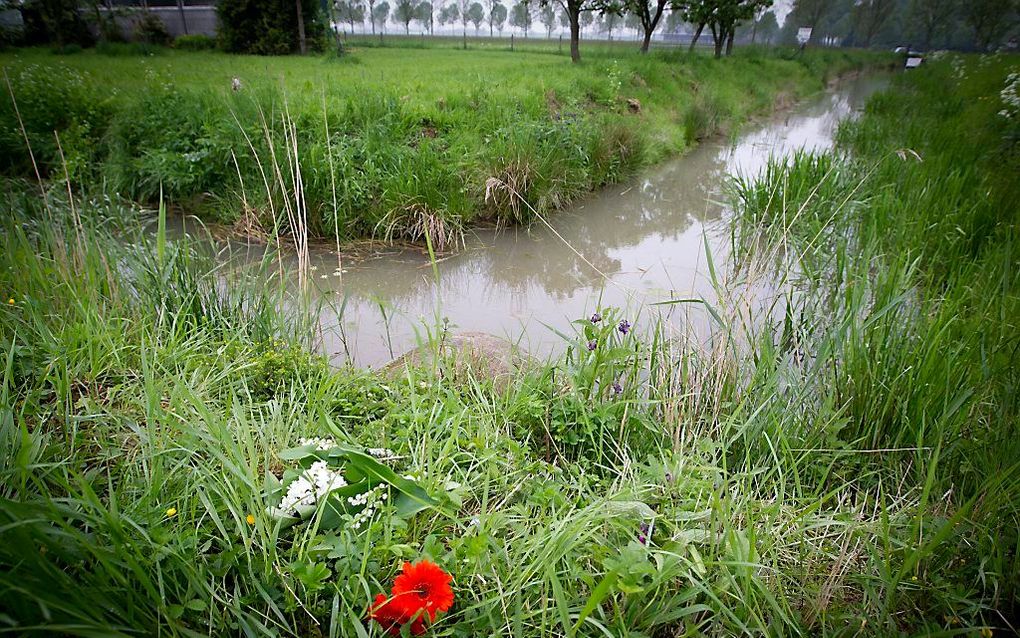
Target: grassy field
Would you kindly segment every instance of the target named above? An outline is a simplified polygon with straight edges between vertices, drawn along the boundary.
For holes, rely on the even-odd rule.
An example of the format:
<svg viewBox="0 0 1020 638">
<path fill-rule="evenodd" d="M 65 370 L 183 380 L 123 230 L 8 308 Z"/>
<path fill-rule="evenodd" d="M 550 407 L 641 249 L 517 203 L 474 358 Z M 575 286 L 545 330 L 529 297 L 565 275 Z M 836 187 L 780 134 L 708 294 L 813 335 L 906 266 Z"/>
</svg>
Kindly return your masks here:
<svg viewBox="0 0 1020 638">
<path fill-rule="evenodd" d="M 153 204 L 159 197 L 211 219 L 237 223 L 246 231 L 349 237 L 375 236 L 419 240 L 427 233 L 439 249 L 455 244 L 464 226 L 482 220 L 509 223 L 527 221 L 532 214 L 515 193 L 540 212 L 556 209 L 603 185 L 618 181 L 643 166 L 680 153 L 704 137 L 730 131 L 750 118 L 824 86 L 826 80 L 853 69 L 891 61 L 881 54 L 816 51 L 795 59 L 786 51 L 745 50 L 724 61 L 678 52 L 639 56 L 630 46 L 591 51 L 581 66 L 553 53 L 447 49 L 434 42 L 422 49 L 414 39 L 393 40 L 394 48 L 353 48 L 349 56 L 269 58 L 172 51 L 149 56 L 111 56 L 92 51 L 62 57 L 40 49 L 1 54 L 0 61 L 9 79 L 8 95 L 0 103 L 0 170 L 9 175 L 35 177 L 26 135 L 43 178 L 69 179 L 79 188 Z"/>
<path fill-rule="evenodd" d="M 717 329 L 711 343 L 701 344 L 646 326 L 622 335 L 613 308 L 596 325 L 583 319 L 568 357 L 523 373 L 501 391 L 452 362 L 390 378 L 330 368 L 309 353 L 314 312 L 278 312 L 281 292 L 257 275 L 230 275 L 205 260 L 197 246 L 140 233 L 137 212 L 105 199 L 78 197 L 73 208 L 58 184 L 45 194 L 8 184 L 0 236 L 0 333 L 5 349 L 0 411 L 0 629 L 23 635 L 212 635 L 379 636 L 385 633 L 367 618 L 372 598 L 387 589 L 402 560 L 433 559 L 454 577 L 455 603 L 428 632 L 445 636 L 1011 635 L 1020 607 L 1020 447 L 1017 356 L 1020 278 L 1016 255 L 1020 113 L 1003 98 L 1016 58 L 943 59 L 902 78 L 841 133 L 842 153 L 777 164 L 757 183 L 734 183 L 736 240 L 745 276 L 793 279 L 797 288 L 781 321 L 748 321 L 739 304 L 714 307 Z M 294 522 L 274 512 L 285 483 L 316 454 L 302 438 L 331 437 L 338 446 L 320 456 L 345 471 L 351 493 L 390 494 L 370 511 L 325 498 Z M 358 451 L 385 447 L 382 462 Z"/>
</svg>

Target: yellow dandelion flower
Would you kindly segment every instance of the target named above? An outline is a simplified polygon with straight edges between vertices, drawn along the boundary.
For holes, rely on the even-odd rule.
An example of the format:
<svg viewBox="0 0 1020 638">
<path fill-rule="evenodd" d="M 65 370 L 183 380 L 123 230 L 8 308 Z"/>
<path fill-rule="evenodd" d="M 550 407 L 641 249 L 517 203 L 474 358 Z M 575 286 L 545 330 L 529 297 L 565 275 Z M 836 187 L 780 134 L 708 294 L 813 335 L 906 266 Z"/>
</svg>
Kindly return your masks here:
<svg viewBox="0 0 1020 638">
<path fill-rule="evenodd" d="M 247 523 L 252 526 L 255 524 L 255 517 L 251 514 L 247 514 L 246 519 Z"/>
<path fill-rule="evenodd" d="M 15 303 L 15 299 L 13 298 L 9 298 L 8 300 L 8 304 L 10 305 L 14 305 Z"/>
<path fill-rule="evenodd" d="M 177 509 L 173 507 L 166 509 L 166 516 L 168 517 L 172 517 L 176 515 L 177 511 Z"/>
</svg>

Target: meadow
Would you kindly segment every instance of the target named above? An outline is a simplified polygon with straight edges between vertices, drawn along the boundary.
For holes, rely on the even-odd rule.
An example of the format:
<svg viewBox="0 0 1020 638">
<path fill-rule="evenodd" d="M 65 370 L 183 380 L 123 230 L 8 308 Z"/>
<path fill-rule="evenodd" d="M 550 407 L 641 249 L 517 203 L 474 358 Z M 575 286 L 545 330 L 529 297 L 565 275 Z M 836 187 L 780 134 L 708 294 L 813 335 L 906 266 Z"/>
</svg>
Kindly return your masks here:
<svg viewBox="0 0 1020 638">
<path fill-rule="evenodd" d="M 311 352 L 315 313 L 264 273 L 223 271 L 196 240 L 173 241 L 139 230 L 145 211 L 58 184 L 7 183 L 0 240 L 0 335 L 5 348 L 0 411 L 0 629 L 22 635 L 212 635 L 385 636 L 369 614 L 405 561 L 433 560 L 453 577 L 454 605 L 426 629 L 433 636 L 1008 635 L 1015 632 L 1020 590 L 1020 438 L 1017 401 L 1020 280 L 1016 250 L 1020 119 L 1016 57 L 948 57 L 900 78 L 842 130 L 837 151 L 775 163 L 759 180 L 732 182 L 735 272 L 794 283 L 779 318 L 751 317 L 739 298 L 708 308 L 717 325 L 708 343 L 672 333 L 645 311 L 641 325 L 621 331 L 626 311 L 606 307 L 598 318 L 582 318 L 567 357 L 526 369 L 501 388 L 453 358 L 388 376 L 352 369 L 333 370 Z M 345 474 L 344 490 L 289 516 L 276 509 L 303 469 L 320 460 Z"/>
<path fill-rule="evenodd" d="M 0 172 L 8 176 L 65 180 L 94 193 L 155 205 L 160 200 L 210 220 L 236 224 L 240 232 L 257 237 L 307 234 L 345 239 L 369 237 L 432 242 L 439 250 L 455 246 L 465 227 L 478 223 L 513 224 L 567 205 L 599 187 L 624 179 L 641 167 L 681 153 L 706 137 L 728 133 L 748 120 L 824 87 L 826 82 L 851 70 L 891 63 L 890 55 L 819 50 L 800 57 L 787 50 L 746 49 L 723 61 L 675 50 L 640 57 L 631 45 L 594 45 L 580 66 L 530 40 L 525 52 L 448 48 L 446 40 L 388 39 L 386 48 L 360 46 L 356 37 L 345 56 L 274 58 L 143 48 L 127 45 L 61 56 L 42 49 L 0 54 L 7 80 L 0 110 Z"/>
</svg>

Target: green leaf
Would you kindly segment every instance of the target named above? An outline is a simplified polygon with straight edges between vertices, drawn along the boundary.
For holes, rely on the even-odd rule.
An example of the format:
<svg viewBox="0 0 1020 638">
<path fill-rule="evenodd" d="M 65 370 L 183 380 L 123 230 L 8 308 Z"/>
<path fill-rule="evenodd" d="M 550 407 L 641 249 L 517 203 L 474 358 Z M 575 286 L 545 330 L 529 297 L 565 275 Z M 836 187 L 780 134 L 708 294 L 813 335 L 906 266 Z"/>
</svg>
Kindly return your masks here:
<svg viewBox="0 0 1020 638">
<path fill-rule="evenodd" d="M 365 476 L 369 481 L 384 482 L 389 484 L 399 492 L 394 501 L 394 505 L 399 516 L 408 517 L 420 511 L 430 508 L 438 508 L 439 502 L 433 498 L 419 485 L 398 475 L 390 468 L 365 453 L 350 448 L 336 447 L 329 451 L 330 457 L 343 457 L 347 459 L 348 468 Z"/>
<path fill-rule="evenodd" d="M 195 611 L 201 612 L 206 610 L 208 605 L 207 605 L 206 601 L 198 599 L 193 599 L 184 604 L 186 608 Z"/>
<path fill-rule="evenodd" d="M 573 628 L 573 632 L 577 632 L 581 625 L 585 620 L 602 602 L 612 591 L 615 584 L 619 576 L 618 572 L 610 570 L 593 590 L 580 614 L 576 623 Z"/>
</svg>

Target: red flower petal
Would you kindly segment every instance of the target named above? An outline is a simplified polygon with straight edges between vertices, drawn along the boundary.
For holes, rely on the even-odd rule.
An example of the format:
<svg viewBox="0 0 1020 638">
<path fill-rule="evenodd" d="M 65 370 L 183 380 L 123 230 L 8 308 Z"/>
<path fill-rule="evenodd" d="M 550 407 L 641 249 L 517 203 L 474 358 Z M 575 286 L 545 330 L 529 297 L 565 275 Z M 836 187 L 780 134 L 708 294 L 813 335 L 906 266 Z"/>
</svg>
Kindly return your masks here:
<svg viewBox="0 0 1020 638">
<path fill-rule="evenodd" d="M 393 588 L 393 597 L 404 610 L 408 618 L 413 618 L 418 611 L 424 612 L 420 617 L 427 615 L 429 621 L 434 621 L 438 613 L 450 610 L 454 601 L 454 594 L 450 585 L 452 577 L 436 564 L 426 559 L 412 565 L 409 561 L 403 564 L 402 573 L 395 578 Z"/>
<path fill-rule="evenodd" d="M 392 597 L 388 598 L 383 594 L 378 594 L 375 599 L 369 613 L 369 618 L 375 620 L 383 629 L 388 631 L 391 635 L 396 636 L 400 634 L 401 626 L 409 620 L 410 616 L 406 614 L 404 608 Z"/>
</svg>

